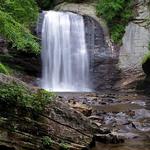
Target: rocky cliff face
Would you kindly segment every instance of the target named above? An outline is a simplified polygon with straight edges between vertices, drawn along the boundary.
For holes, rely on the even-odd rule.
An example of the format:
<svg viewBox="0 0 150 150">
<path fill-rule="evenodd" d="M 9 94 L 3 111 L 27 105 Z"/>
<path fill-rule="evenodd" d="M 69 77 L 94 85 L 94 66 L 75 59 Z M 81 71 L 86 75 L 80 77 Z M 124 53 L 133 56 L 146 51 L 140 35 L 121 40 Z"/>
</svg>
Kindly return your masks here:
<svg viewBox="0 0 150 150">
<path fill-rule="evenodd" d="M 88 50 L 89 50 L 92 79 L 93 84 L 95 85 L 96 89 L 101 90 L 111 89 L 115 84 L 115 82 L 120 80 L 120 77 L 126 79 L 122 82 L 125 86 L 133 81 L 131 77 L 135 74 L 138 76 L 142 71 L 141 62 L 144 55 L 148 50 L 148 44 L 150 40 L 150 21 L 149 0 L 136 0 L 135 3 L 136 16 L 134 20 L 126 27 L 126 32 L 123 38 L 123 45 L 121 48 L 120 53 L 114 49 L 109 41 L 108 30 L 105 24 L 102 19 L 96 17 L 95 8 L 93 4 L 72 4 L 63 3 L 55 8 L 57 10 L 68 11 L 72 11 L 80 14 L 84 16 L 85 23 L 86 27 L 86 37 Z M 50 137 L 55 141 L 51 143 L 51 149 L 60 149 L 61 145 L 59 144 L 62 140 L 67 141 L 70 145 L 70 150 L 78 149 L 82 149 L 86 145 L 92 140 L 92 134 L 97 133 L 103 133 L 99 126 L 80 113 L 70 108 L 68 104 L 63 103 L 60 96 L 57 100 L 47 106 L 46 111 L 41 114 L 35 112 L 29 109 L 23 109 L 19 107 L 13 106 L 6 103 L 0 103 L 0 149 L 5 150 L 22 150 L 26 149 L 31 150 L 37 150 L 48 149 L 43 143 L 43 139 L 46 135 Z M 5 50 L 7 44 L 4 39 L 0 39 L 0 53 L 4 53 L 7 52 L 7 49 Z M 0 74 L 0 84 L 6 82 L 11 81 L 15 82 L 13 78 Z M 123 76 L 118 72 L 118 69 L 122 70 Z M 111 99 L 108 97 L 109 101 L 108 102 L 109 105 Z M 100 104 L 104 105 L 103 100 Z M 61 2 L 61 0 L 56 3 L 57 4 Z M 128 75 L 124 77 L 124 73 Z M 121 84 L 118 84 L 117 88 L 118 88 Z M 115 112 L 116 115 L 116 109 Z"/>
<path fill-rule="evenodd" d="M 61 149 L 61 141 L 69 141 L 70 149 L 75 150 L 83 148 L 81 145 L 87 145 L 92 140 L 92 136 L 93 131 L 98 129 L 90 120 L 81 114 L 70 108 L 68 104 L 62 102 L 58 100 L 62 99 L 58 97 L 46 107 L 44 112 L 36 111 L 30 108 L 19 106 L 16 102 L 14 104 L 0 100 L 0 149 L 11 150 L 41 150 L 50 149 L 54 150 Z M 28 88 L 32 91 L 37 90 L 37 89 L 32 88 L 27 85 L 21 81 L 15 78 L 1 74 L 0 75 L 0 84 L 3 83 L 9 84 L 11 83 L 22 84 Z M 45 144 L 49 141 L 42 142 L 46 137 L 50 137 L 52 141 L 47 149 Z"/>
<path fill-rule="evenodd" d="M 73 110 L 69 109 L 63 104 L 60 102 L 57 103 L 56 101 L 47 109 L 47 113 L 43 114 L 44 113 L 40 114 L 29 109 L 25 109 L 18 107 L 14 107 L 14 106 L 3 103 L 0 102 L 0 149 L 13 150 L 42 150 L 46 149 L 46 148 L 43 142 L 44 138 L 48 136 L 53 141 L 49 147 L 49 149 L 55 150 L 60 149 L 61 145 L 60 146 L 61 141 L 69 141 L 70 148 L 73 150 L 80 148 L 80 149 L 84 147 L 80 145 L 88 145 L 88 143 L 93 138 L 90 138 L 91 135 L 87 133 L 86 135 L 86 132 L 84 128 L 84 123 L 87 127 L 90 122 L 87 122 L 85 119 L 81 124 L 80 116 L 79 114 L 74 112 Z M 77 145 L 78 143 L 78 146 L 73 146 L 73 143 Z M 76 120 L 73 116 L 77 116 Z M 83 117 L 84 119 L 84 116 L 80 115 Z"/>
<path fill-rule="evenodd" d="M 95 3 L 79 3 L 81 4 L 73 3 L 60 3 L 62 4 L 56 6 L 55 9 L 57 11 L 70 11 L 76 13 L 83 16 L 84 18 L 85 27 L 86 41 L 88 51 L 89 55 L 90 67 L 90 74 L 91 80 L 90 78 L 92 88 L 97 91 L 106 90 L 110 90 L 113 86 L 118 78 L 118 70 L 116 66 L 118 62 L 118 57 L 113 51 L 109 41 L 110 41 L 109 36 L 108 29 L 104 20 L 96 15 Z"/>
<path fill-rule="evenodd" d="M 108 30 L 104 22 L 101 18 L 96 17 L 95 7 L 93 3 L 90 4 L 86 3 L 79 4 L 71 3 L 63 3 L 55 7 L 55 10 L 66 11 L 71 11 L 79 14 L 88 16 L 96 20 L 99 25 L 99 28 L 94 25 L 90 24 L 91 25 L 86 24 L 86 29 L 90 32 L 92 28 L 96 28 L 96 34 L 101 34 L 102 37 L 100 41 L 96 36 L 95 39 L 89 38 L 87 33 L 87 45 L 92 45 L 91 40 L 94 40 L 95 47 L 88 48 L 90 52 L 91 61 L 90 62 L 91 67 L 94 71 L 94 76 L 95 81 L 92 82 L 96 85 L 96 89 L 100 90 L 105 89 L 111 89 L 115 85 L 116 81 L 119 81 L 117 85 L 115 87 L 121 86 L 125 86 L 129 84 L 135 80 L 139 80 L 137 78 L 143 74 L 142 63 L 143 57 L 148 50 L 148 46 L 150 39 L 150 15 L 149 0 L 135 0 L 134 5 L 135 19 L 131 22 L 130 22 L 126 28 L 126 31 L 123 38 L 123 44 L 119 50 L 112 46 L 110 42 L 108 34 Z M 128 82 L 129 76 L 133 78 Z M 103 38 L 104 43 L 101 43 Z M 121 83 L 119 80 L 121 79 Z M 121 73 L 120 75 L 119 70 Z M 102 32 L 99 31 L 102 30 Z"/>
<path fill-rule="evenodd" d="M 137 80 L 141 80 L 141 76 L 143 79 L 142 61 L 145 54 L 148 50 L 148 46 L 150 39 L 150 4 L 149 0 L 135 0 L 133 7 L 135 15 L 135 18 L 130 22 L 126 28 L 121 48 L 115 48 L 110 41 L 108 29 L 106 25 L 104 20 L 96 15 L 95 4 L 89 1 L 82 3 L 72 3 L 75 1 L 68 3 L 61 1 L 55 1 L 56 6 L 55 6 L 54 10 L 59 11 L 70 11 L 84 16 L 85 26 L 86 37 L 86 41 L 90 59 L 90 65 L 91 81 L 93 88 L 97 90 L 97 91 L 115 88 L 120 88 L 120 86 L 125 86 Z M 42 21 L 43 15 L 40 20 Z"/>
<path fill-rule="evenodd" d="M 104 143 L 118 143 L 123 142 L 123 139 L 110 132 L 110 130 L 106 128 L 103 128 L 98 124 L 94 121 L 80 113 L 80 111 L 75 111 L 78 109 L 73 109 L 70 104 L 66 102 L 71 100 L 68 96 L 67 100 L 64 96 L 59 96 L 54 99 L 45 107 L 44 111 L 37 111 L 29 107 L 23 106 L 18 104 L 17 101 L 12 103 L 7 101 L 0 100 L 0 149 L 3 150 L 68 150 L 66 149 L 73 150 L 77 150 L 86 149 L 90 146 L 91 142 L 95 142 L 98 141 Z M 7 76 L 3 74 L 0 74 L 0 84 L 4 83 L 7 84 L 14 83 L 23 85 L 28 88 L 33 92 L 39 89 L 27 85 L 23 82 L 13 77 Z M 97 139 L 92 137 L 97 137 Z M 105 141 L 102 139 L 106 139 Z"/>
<path fill-rule="evenodd" d="M 135 14 L 133 21 L 129 22 L 128 26 L 126 28 L 125 33 L 123 37 L 123 43 L 120 49 L 119 56 L 119 60 L 118 67 L 121 71 L 120 78 L 121 76 L 121 80 L 116 84 L 116 87 L 121 88 L 130 88 L 135 89 L 138 85 L 138 83 L 146 77 L 143 76 L 145 76 L 143 71 L 142 68 L 142 63 L 144 56 L 148 51 L 148 47 L 150 40 L 150 1 L 148 0 L 135 0 L 134 3 L 134 7 L 133 7 Z"/>
<path fill-rule="evenodd" d="M 143 57 L 148 50 L 148 45 L 150 41 L 150 1 L 148 0 L 136 0 L 134 6 L 134 10 L 135 8 L 136 15 L 133 21 L 129 23 L 127 27 L 126 26 L 126 31 L 123 38 L 123 44 L 120 50 L 119 62 L 119 66 L 122 70 L 123 71 L 129 71 L 129 70 L 133 72 L 142 70 L 142 63 Z"/>
</svg>

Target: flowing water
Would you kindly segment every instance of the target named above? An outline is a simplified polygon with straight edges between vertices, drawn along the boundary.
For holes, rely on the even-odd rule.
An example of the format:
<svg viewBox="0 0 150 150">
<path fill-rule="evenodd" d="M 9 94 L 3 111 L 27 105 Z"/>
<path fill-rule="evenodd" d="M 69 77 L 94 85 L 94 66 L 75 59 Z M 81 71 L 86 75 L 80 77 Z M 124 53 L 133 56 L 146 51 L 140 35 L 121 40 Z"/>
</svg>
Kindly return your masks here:
<svg viewBox="0 0 150 150">
<path fill-rule="evenodd" d="M 98 142 L 96 142 L 96 146 L 95 146 L 89 150 L 150 150 L 150 100 L 149 96 L 143 95 L 142 93 L 128 92 L 112 92 L 112 90 L 109 94 L 108 90 L 106 93 L 101 92 L 97 93 L 58 93 L 58 95 L 62 97 L 65 102 L 68 101 L 69 105 L 78 111 L 79 111 L 88 117 L 98 125 L 98 126 L 110 129 L 112 132 L 114 134 L 125 139 L 125 143 L 117 144 L 105 144 Z"/>
<path fill-rule="evenodd" d="M 88 84 L 89 80 L 89 68 L 88 55 L 86 47 L 85 38 L 84 24 L 83 17 L 79 15 L 69 12 L 60 12 L 50 11 L 45 14 L 42 31 L 42 62 L 43 66 L 42 75 L 42 88 L 52 91 L 58 92 L 57 94 L 62 97 L 65 102 L 68 101 L 69 105 L 73 107 L 74 104 L 78 110 L 86 109 L 84 111 L 91 109 L 89 117 L 96 123 L 102 127 L 106 127 L 110 129 L 119 136 L 125 137 L 125 143 L 121 144 L 108 144 L 96 143 L 96 146 L 90 150 L 150 150 L 150 118 L 149 97 L 145 96 L 135 93 L 126 92 L 121 93 L 117 92 L 117 93 L 76 93 L 79 92 L 88 92 L 90 88 Z"/>
<path fill-rule="evenodd" d="M 42 65 L 43 63 L 42 70 L 42 88 L 52 91 L 76 92 L 78 91 L 82 92 L 83 91 L 89 91 L 88 81 L 89 73 L 89 68 L 88 55 L 86 47 L 85 36 L 84 24 L 83 17 L 79 15 L 69 12 L 62 12 L 48 11 L 45 15 L 42 28 Z"/>
</svg>

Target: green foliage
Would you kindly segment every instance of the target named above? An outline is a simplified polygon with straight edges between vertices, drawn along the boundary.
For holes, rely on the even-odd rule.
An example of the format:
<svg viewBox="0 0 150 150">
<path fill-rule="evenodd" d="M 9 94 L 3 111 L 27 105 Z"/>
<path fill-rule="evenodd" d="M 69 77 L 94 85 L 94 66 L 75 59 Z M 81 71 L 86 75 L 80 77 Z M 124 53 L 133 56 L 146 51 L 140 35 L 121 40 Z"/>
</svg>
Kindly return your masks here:
<svg viewBox="0 0 150 150">
<path fill-rule="evenodd" d="M 60 144 L 60 150 L 69 150 L 69 145 L 63 142 Z"/>
<path fill-rule="evenodd" d="M 99 0 L 96 7 L 97 13 L 98 15 L 102 15 L 102 16 L 106 21 L 110 29 L 110 32 L 112 40 L 116 43 L 120 43 L 120 42 L 125 31 L 125 27 L 129 21 L 133 18 L 132 5 L 132 0 L 114 0 L 116 1 L 110 0 Z"/>
<path fill-rule="evenodd" d="M 40 111 L 41 110 L 54 99 L 55 95 L 54 94 L 49 92 L 42 89 L 40 89 L 37 91 L 38 92 L 32 95 L 33 97 L 32 106 L 34 106 L 34 110 L 35 109 Z"/>
<path fill-rule="evenodd" d="M 149 50 L 144 56 L 142 63 L 143 64 L 149 59 L 150 61 L 150 41 L 148 45 L 148 50 Z"/>
<path fill-rule="evenodd" d="M 27 51 L 33 52 L 37 54 L 39 51 L 39 45 L 36 40 L 37 40 L 35 36 L 32 35 L 29 29 L 35 22 L 37 18 L 38 12 L 38 8 L 34 0 L 30 0 L 26 1 L 22 0 L 0 0 L 0 34 L 4 37 L 9 41 L 11 42 L 13 47 L 17 47 L 17 49 Z"/>
<path fill-rule="evenodd" d="M 11 104 L 12 103 L 13 105 L 15 101 L 15 103 L 17 102 L 20 106 L 20 104 L 23 105 L 27 105 L 28 107 L 27 101 L 28 103 L 31 98 L 32 100 L 32 97 L 29 92 L 26 88 L 18 84 L 14 83 L 15 84 L 1 84 L 0 87 L 0 100 Z"/>
<path fill-rule="evenodd" d="M 53 99 L 54 98 L 54 94 L 44 91 L 46 90 L 41 90 L 37 91 L 37 93 L 32 94 L 27 88 L 22 85 L 14 83 L 10 84 L 0 84 L 0 101 L 7 103 L 11 105 L 16 105 L 20 106 L 34 109 L 36 111 L 42 111 L 46 105 L 50 103 Z"/>
<path fill-rule="evenodd" d="M 9 73 L 11 72 L 9 67 L 4 65 L 5 64 L 0 63 L 0 73 L 2 73 L 7 75 L 11 74 Z"/>
<path fill-rule="evenodd" d="M 125 29 L 124 25 L 120 24 L 117 25 L 113 26 L 112 25 L 111 32 L 111 37 L 113 40 L 113 42 L 117 43 L 121 43 L 123 35 L 125 31 Z"/>
<path fill-rule="evenodd" d="M 148 45 L 148 50 L 149 50 L 144 56 L 143 61 L 142 59 L 142 64 L 146 63 L 147 60 L 150 60 L 150 41 Z"/>
<path fill-rule="evenodd" d="M 24 25 L 29 26 L 36 21 L 38 13 L 38 8 L 35 1 L 33 0 L 0 0 L 0 4 L 1 4 L 0 6 L 2 11 L 6 12 L 14 18 L 14 19 L 20 23 L 23 23 Z"/>
<path fill-rule="evenodd" d="M 44 136 L 42 139 L 42 143 L 44 147 L 49 148 L 50 148 L 53 142 L 53 140 L 49 137 L 48 136 Z"/>
<path fill-rule="evenodd" d="M 142 64 L 143 64 L 149 59 L 150 61 L 150 52 L 149 52 L 145 54 L 143 60 L 142 59 Z"/>
</svg>

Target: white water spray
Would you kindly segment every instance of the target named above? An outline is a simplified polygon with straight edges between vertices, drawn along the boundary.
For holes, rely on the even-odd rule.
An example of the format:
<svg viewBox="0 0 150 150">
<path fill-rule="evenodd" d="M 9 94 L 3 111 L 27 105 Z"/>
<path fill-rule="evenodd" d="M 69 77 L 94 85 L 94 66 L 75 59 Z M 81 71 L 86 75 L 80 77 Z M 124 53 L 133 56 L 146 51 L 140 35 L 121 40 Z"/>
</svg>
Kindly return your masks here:
<svg viewBox="0 0 150 150">
<path fill-rule="evenodd" d="M 54 91 L 61 92 L 59 91 L 68 92 L 84 92 L 89 91 L 89 84 L 88 86 L 89 78 L 89 67 L 88 56 L 86 46 L 85 37 L 84 24 L 83 17 L 79 15 L 69 12 L 62 12 L 48 11 L 45 15 L 43 24 L 42 29 L 42 88 L 43 88 L 50 91 Z"/>
</svg>

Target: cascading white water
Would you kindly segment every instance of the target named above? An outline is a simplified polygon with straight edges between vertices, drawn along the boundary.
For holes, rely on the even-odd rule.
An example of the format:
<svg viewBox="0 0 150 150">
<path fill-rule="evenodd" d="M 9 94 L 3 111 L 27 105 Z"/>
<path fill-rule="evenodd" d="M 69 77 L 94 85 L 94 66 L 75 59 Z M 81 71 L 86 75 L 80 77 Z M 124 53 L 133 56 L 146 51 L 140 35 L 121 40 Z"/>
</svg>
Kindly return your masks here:
<svg viewBox="0 0 150 150">
<path fill-rule="evenodd" d="M 60 91 L 69 92 L 73 91 L 76 92 L 85 91 L 89 91 L 88 81 L 89 75 L 89 67 L 88 56 L 86 47 L 85 36 L 84 24 L 83 17 L 79 15 L 69 12 L 62 12 L 48 11 L 45 15 L 42 28 L 42 88 L 52 91 Z"/>
</svg>

